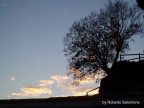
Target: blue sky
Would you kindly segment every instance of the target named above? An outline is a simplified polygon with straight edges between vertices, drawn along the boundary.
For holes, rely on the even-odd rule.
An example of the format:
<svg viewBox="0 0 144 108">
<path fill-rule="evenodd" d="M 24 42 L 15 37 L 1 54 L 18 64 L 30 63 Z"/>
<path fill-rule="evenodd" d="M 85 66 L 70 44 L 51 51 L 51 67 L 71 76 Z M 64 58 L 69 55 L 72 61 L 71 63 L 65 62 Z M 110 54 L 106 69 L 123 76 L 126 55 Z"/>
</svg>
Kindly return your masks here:
<svg viewBox="0 0 144 108">
<path fill-rule="evenodd" d="M 88 90 L 97 86 L 94 82 L 89 81 L 90 84 L 84 83 L 79 87 L 75 88 L 69 84 L 72 79 L 66 76 L 67 69 L 66 71 L 67 62 L 63 52 L 63 39 L 65 35 L 68 31 L 73 22 L 87 16 L 90 12 L 94 10 L 99 11 L 99 9 L 103 7 L 105 0 L 0 0 L 0 99 L 25 98 L 42 98 L 46 97 L 73 95 L 77 95 Z M 144 38 L 136 38 L 134 43 L 130 43 L 131 47 L 131 51 L 128 53 L 141 53 L 144 49 Z M 131 0 L 130 4 L 135 3 L 135 0 Z"/>
</svg>

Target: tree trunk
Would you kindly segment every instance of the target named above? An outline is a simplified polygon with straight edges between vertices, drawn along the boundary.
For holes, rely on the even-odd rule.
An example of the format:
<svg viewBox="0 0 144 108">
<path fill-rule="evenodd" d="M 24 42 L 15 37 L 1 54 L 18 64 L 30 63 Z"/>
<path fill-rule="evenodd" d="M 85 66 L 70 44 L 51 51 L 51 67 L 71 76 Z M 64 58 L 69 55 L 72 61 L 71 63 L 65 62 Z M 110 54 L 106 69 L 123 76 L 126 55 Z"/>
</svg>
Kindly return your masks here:
<svg viewBox="0 0 144 108">
<path fill-rule="evenodd" d="M 117 53 L 113 63 L 111 67 L 112 68 L 114 66 L 117 61 L 119 56 L 120 50 L 117 50 Z"/>
<path fill-rule="evenodd" d="M 108 76 L 112 75 L 111 74 L 111 69 L 106 66 L 104 66 L 103 69 L 105 71 Z"/>
</svg>

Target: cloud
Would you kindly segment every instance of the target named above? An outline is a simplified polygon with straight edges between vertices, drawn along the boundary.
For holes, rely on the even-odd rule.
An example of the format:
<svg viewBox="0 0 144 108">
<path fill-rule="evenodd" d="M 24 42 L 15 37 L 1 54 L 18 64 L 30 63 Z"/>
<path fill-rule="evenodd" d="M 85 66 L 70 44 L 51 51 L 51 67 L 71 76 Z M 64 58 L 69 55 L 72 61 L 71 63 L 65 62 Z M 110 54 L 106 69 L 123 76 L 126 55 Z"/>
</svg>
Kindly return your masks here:
<svg viewBox="0 0 144 108">
<path fill-rule="evenodd" d="M 82 96 L 86 95 L 87 92 L 94 89 L 94 87 L 86 87 L 88 88 L 81 86 L 76 86 L 69 84 L 65 85 L 61 85 L 60 88 L 61 89 L 65 90 L 67 94 L 68 93 L 70 95 L 66 95 L 69 96 L 71 95 L 72 96 Z M 90 92 L 89 95 L 94 95 L 99 93 L 99 88 L 95 90 Z M 65 94 L 64 95 L 66 96 Z"/>
<path fill-rule="evenodd" d="M 86 72 L 83 72 L 79 70 L 74 68 L 70 68 L 69 70 L 71 73 L 82 74 L 86 74 Z"/>
<path fill-rule="evenodd" d="M 44 87 L 51 85 L 56 81 L 53 80 L 42 80 L 38 81 L 40 83 L 39 86 Z"/>
<path fill-rule="evenodd" d="M 16 81 L 16 78 L 15 77 L 11 77 L 10 80 L 15 81 Z"/>
<path fill-rule="evenodd" d="M 70 93 L 68 94 L 74 96 L 79 96 L 86 95 L 87 92 L 95 88 L 92 86 L 95 86 L 95 78 L 100 77 L 96 75 L 95 77 L 94 75 L 94 78 L 90 76 L 86 76 L 83 80 L 80 81 L 78 86 L 74 85 L 72 85 L 72 78 L 68 83 L 68 80 L 63 81 L 63 83 L 57 83 L 61 90 L 62 89 L 66 91 Z M 94 95 L 99 93 L 99 89 L 97 89 L 89 93 L 89 95 Z"/>
<path fill-rule="evenodd" d="M 94 87 L 87 87 L 87 88 L 80 85 L 79 86 L 75 86 L 69 83 L 66 83 L 62 85 L 61 84 L 60 88 L 66 90 L 68 92 L 69 92 L 70 95 L 75 96 L 81 96 L 86 95 L 87 92 L 94 89 Z M 94 95 L 99 93 L 99 89 L 97 89 L 89 93 L 89 95 Z"/>
<path fill-rule="evenodd" d="M 77 79 L 74 80 L 74 82 L 79 82 L 79 85 L 90 84 L 96 83 L 95 82 L 94 78 L 92 78 L 87 76 L 81 80 Z"/>
<path fill-rule="evenodd" d="M 49 77 L 52 79 L 51 82 L 53 80 L 57 82 L 55 83 L 61 87 L 63 86 L 61 85 L 69 86 L 67 85 L 72 85 L 75 80 L 75 82 L 78 81 L 79 83 L 79 85 L 90 84 L 94 84 L 95 83 L 95 79 L 99 77 L 98 75 L 92 76 L 88 75 L 90 76 L 86 76 L 81 80 L 77 79 L 73 80 L 72 78 L 65 75 L 56 75 L 58 76 L 53 76 Z"/>
<path fill-rule="evenodd" d="M 53 91 L 47 88 L 37 87 L 32 86 L 28 86 L 28 87 L 21 88 L 19 93 L 11 93 L 11 95 L 16 96 L 38 96 L 44 94 L 49 94 L 49 96 L 52 92 Z"/>
<path fill-rule="evenodd" d="M 79 83 L 79 85 L 89 84 L 93 84 L 96 83 L 96 79 L 100 79 L 99 80 L 103 78 L 103 76 L 101 75 L 96 75 L 98 74 L 94 75 L 89 75 L 82 78 L 82 80 L 78 79 L 73 80 L 76 81 L 80 82 Z"/>
<path fill-rule="evenodd" d="M 66 15 L 69 13 L 66 11 L 63 13 Z"/>
<path fill-rule="evenodd" d="M 86 76 L 89 75 L 88 72 L 84 72 L 79 70 L 80 69 L 70 68 L 68 71 L 77 75 L 82 75 Z M 105 71 L 101 69 L 100 69 L 96 71 L 98 72 L 97 73 L 102 75 L 105 74 Z M 94 76 L 92 75 L 91 75 L 89 76 Z M 94 73 L 94 75 L 95 75 L 95 74 Z"/>
<path fill-rule="evenodd" d="M 53 86 L 52 90 L 53 89 L 59 89 L 59 91 L 65 91 L 65 93 L 63 94 L 58 95 L 61 96 L 79 96 L 86 95 L 86 92 L 90 91 L 91 90 L 92 90 L 95 85 L 95 78 L 99 77 L 97 76 L 87 76 L 82 80 L 80 81 L 78 86 L 74 85 L 72 85 L 72 83 L 74 80 L 72 78 L 65 75 L 56 75 L 54 76 L 50 76 L 49 79 L 45 80 L 39 80 L 37 86 L 31 86 L 21 87 L 19 92 L 15 92 L 10 94 L 13 96 L 20 96 L 24 97 L 29 96 L 33 97 L 36 96 L 40 96 L 44 94 L 44 95 L 47 94 L 49 95 L 53 93 L 53 92 L 49 87 Z M 88 93 L 92 95 L 94 94 L 98 94 L 98 90 L 95 90 L 95 91 Z M 15 78 L 13 77 L 11 77 L 11 80 L 15 80 Z M 90 87 L 91 86 L 93 87 Z M 57 88 L 54 88 L 55 87 Z"/>
<path fill-rule="evenodd" d="M 67 91 L 71 91 L 75 90 L 77 86 L 72 85 L 71 82 L 66 82 L 58 84 L 59 88 Z"/>
<path fill-rule="evenodd" d="M 63 75 L 55 75 L 57 76 L 52 76 L 50 77 L 51 79 L 56 81 L 57 83 L 62 82 L 70 78 L 67 77 L 69 76 Z"/>
</svg>

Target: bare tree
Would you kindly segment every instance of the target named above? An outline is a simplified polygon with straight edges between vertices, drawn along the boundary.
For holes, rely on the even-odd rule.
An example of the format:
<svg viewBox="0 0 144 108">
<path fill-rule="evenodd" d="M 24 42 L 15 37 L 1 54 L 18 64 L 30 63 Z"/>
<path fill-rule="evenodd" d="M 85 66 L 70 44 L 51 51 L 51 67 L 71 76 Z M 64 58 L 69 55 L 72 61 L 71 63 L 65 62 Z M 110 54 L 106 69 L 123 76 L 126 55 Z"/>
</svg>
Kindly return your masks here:
<svg viewBox="0 0 144 108">
<path fill-rule="evenodd" d="M 88 75 L 93 75 L 98 74 L 99 70 L 99 69 L 103 69 L 107 75 L 111 75 L 111 73 L 110 69 L 114 66 L 118 59 L 120 53 L 124 53 L 128 48 L 129 50 L 129 41 L 133 40 L 134 35 L 135 36 L 139 36 L 136 34 L 140 34 L 143 33 L 143 23 L 142 14 L 143 14 L 141 10 L 135 6 L 129 7 L 127 2 L 125 2 L 121 0 L 109 0 L 104 9 L 101 9 L 99 13 L 98 14 L 95 12 L 91 12 L 90 15 L 80 20 L 73 23 L 69 30 L 69 31 L 64 38 L 64 46 L 65 46 L 64 50 L 65 54 L 68 58 L 69 65 L 68 67 L 70 70 L 73 69 L 76 71 L 70 71 L 69 74 L 72 74 L 74 79 L 77 79 L 82 78 Z"/>
</svg>

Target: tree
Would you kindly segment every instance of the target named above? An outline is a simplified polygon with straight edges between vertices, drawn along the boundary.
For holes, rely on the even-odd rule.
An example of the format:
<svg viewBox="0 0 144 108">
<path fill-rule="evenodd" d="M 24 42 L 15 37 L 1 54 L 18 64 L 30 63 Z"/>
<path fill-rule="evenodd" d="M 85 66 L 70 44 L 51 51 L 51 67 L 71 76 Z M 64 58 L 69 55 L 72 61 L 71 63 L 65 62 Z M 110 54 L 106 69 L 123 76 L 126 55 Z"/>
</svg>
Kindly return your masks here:
<svg viewBox="0 0 144 108">
<path fill-rule="evenodd" d="M 81 79 L 89 75 L 94 75 L 98 74 L 100 69 L 104 70 L 107 75 L 111 75 L 111 71 L 110 70 L 115 64 L 118 60 L 119 54 L 124 52 L 129 49 L 129 41 L 132 41 L 134 36 L 139 36 L 136 34 L 140 34 L 143 33 L 143 22 L 142 17 L 143 13 L 140 9 L 135 6 L 129 7 L 127 2 L 125 2 L 121 0 L 109 0 L 104 9 L 101 9 L 99 13 L 98 14 L 94 11 L 90 13 L 90 15 L 73 23 L 69 30 L 69 31 L 64 38 L 64 46 L 65 46 L 64 50 L 65 54 L 68 58 L 69 66 L 68 64 L 69 71 L 70 69 L 69 74 L 72 74 L 74 79 Z"/>
</svg>

